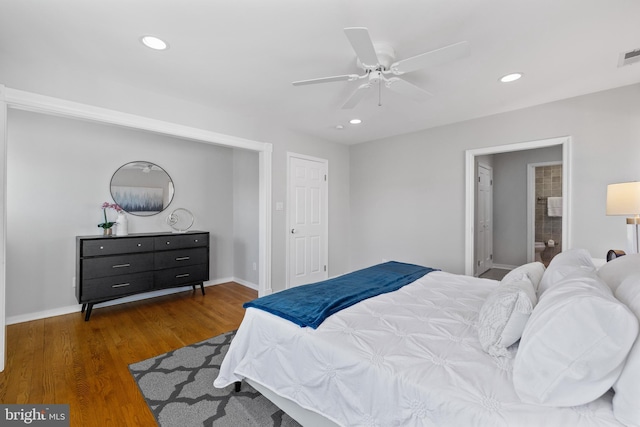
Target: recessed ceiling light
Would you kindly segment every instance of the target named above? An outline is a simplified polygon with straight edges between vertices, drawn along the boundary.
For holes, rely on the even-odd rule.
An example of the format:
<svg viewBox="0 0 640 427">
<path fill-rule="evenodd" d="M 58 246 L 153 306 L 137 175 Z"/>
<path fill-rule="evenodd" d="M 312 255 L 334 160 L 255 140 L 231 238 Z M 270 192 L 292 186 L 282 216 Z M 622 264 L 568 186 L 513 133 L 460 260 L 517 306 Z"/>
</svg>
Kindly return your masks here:
<svg viewBox="0 0 640 427">
<path fill-rule="evenodd" d="M 344 126 L 340 124 L 339 124 L 335 126 L 335 129 L 339 130 L 343 130 L 344 128 Z"/>
<path fill-rule="evenodd" d="M 351 124 L 361 124 L 362 122 L 362 120 L 360 119 L 352 119 L 348 122 Z"/>
<path fill-rule="evenodd" d="M 168 48 L 168 44 L 164 41 L 154 36 L 144 36 L 139 40 L 146 46 L 152 49 L 157 50 L 164 50 Z"/>
<path fill-rule="evenodd" d="M 523 75 L 523 73 L 521 73 L 517 72 L 519 73 L 514 73 L 508 74 L 500 78 L 500 81 L 504 83 L 512 82 L 520 79 Z"/>
</svg>

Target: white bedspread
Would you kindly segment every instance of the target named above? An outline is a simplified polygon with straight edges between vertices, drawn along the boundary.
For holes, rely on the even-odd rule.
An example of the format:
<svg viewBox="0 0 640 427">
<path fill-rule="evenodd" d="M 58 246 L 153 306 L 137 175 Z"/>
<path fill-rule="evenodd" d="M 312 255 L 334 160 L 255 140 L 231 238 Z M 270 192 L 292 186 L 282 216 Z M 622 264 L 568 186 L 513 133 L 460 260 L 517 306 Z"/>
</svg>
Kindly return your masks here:
<svg viewBox="0 0 640 427">
<path fill-rule="evenodd" d="M 499 282 L 440 272 L 433 272 L 400 290 L 369 299 L 330 317 L 317 329 L 301 328 L 286 320 L 257 309 L 248 309 L 214 384 L 223 387 L 246 377 L 297 403 L 303 407 L 319 413 L 343 426 L 509 426 L 595 426 L 622 426 L 614 418 L 611 409 L 611 395 L 607 394 L 591 404 L 569 408 L 554 408 L 525 404 L 520 401 L 513 388 L 511 375 L 513 359 L 494 359 L 482 350 L 477 337 L 476 323 L 483 300 Z M 518 349 L 512 346 L 512 355 Z"/>
</svg>

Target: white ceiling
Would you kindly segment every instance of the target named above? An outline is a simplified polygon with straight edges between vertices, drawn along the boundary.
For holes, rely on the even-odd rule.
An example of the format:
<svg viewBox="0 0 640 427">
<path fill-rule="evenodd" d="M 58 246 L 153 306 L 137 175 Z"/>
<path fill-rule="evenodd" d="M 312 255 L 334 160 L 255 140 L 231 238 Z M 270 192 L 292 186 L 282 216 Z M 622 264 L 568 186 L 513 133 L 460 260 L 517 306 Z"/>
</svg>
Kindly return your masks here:
<svg viewBox="0 0 640 427">
<path fill-rule="evenodd" d="M 37 79 L 54 79 L 65 73 L 84 75 L 98 83 L 106 80 L 244 114 L 251 121 L 272 123 L 330 141 L 353 144 L 640 82 L 640 63 L 618 68 L 619 53 L 640 48 L 640 0 L 205 0 L 0 0 L 0 83 L 19 89 L 38 91 Z M 361 82 L 337 82 L 295 88 L 292 81 L 358 72 L 353 51 L 342 29 L 355 26 L 367 27 L 374 42 L 391 44 L 399 60 L 463 40 L 470 42 L 470 56 L 404 76 L 407 80 L 435 94 L 420 104 L 389 91 L 382 91 L 382 106 L 378 106 L 376 93 L 352 110 L 339 109 Z M 148 50 L 138 40 L 145 34 L 159 35 L 171 45 L 164 53 Z M 518 83 L 499 84 L 499 76 L 515 71 L 526 73 Z M 22 80 L 9 71 L 19 67 L 30 70 Z M 364 121 L 357 127 L 346 123 L 355 116 Z M 342 131 L 334 127 L 339 124 L 346 126 Z"/>
</svg>

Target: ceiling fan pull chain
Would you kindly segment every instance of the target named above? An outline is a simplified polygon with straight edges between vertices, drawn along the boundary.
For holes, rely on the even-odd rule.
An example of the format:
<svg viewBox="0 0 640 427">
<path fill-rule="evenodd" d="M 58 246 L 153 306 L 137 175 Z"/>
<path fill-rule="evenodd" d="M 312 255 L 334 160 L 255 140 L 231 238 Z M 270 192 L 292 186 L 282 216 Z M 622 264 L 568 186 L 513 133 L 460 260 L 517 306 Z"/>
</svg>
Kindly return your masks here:
<svg viewBox="0 0 640 427">
<path fill-rule="evenodd" d="M 381 87 L 382 79 L 381 77 L 378 81 L 379 85 L 379 97 L 378 106 L 380 107 L 382 105 L 381 102 Z"/>
</svg>

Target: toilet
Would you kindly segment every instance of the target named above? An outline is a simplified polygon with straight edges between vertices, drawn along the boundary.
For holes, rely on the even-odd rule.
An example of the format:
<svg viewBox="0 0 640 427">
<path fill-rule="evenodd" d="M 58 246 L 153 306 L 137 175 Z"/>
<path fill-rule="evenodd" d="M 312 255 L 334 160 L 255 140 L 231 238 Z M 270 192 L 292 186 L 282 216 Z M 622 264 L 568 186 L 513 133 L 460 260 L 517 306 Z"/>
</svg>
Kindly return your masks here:
<svg viewBox="0 0 640 427">
<path fill-rule="evenodd" d="M 534 251 L 535 249 L 535 261 L 539 262 L 543 262 L 541 256 L 542 251 L 544 251 L 546 247 L 544 242 L 535 242 Z"/>
</svg>

